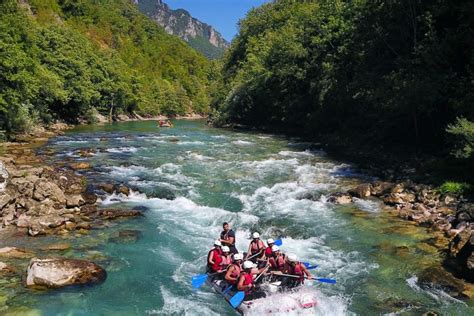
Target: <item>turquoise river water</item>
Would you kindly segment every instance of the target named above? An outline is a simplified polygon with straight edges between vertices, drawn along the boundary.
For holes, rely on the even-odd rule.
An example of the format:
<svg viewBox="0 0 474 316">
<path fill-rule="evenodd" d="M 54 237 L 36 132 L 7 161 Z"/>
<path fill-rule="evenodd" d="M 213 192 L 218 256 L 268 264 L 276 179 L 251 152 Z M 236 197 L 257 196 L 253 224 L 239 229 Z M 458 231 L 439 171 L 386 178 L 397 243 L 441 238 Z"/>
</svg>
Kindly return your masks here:
<svg viewBox="0 0 474 316">
<path fill-rule="evenodd" d="M 440 290 L 426 290 L 417 286 L 417 275 L 422 269 L 439 263 L 440 257 L 425 230 L 391 216 L 377 200 L 356 200 L 354 204 L 342 206 L 326 203 L 329 193 L 344 190 L 368 178 L 349 165 L 332 159 L 309 143 L 280 136 L 246 132 L 236 132 L 207 127 L 203 121 L 175 121 L 175 128 L 159 129 L 153 121 L 79 127 L 49 141 L 41 150 L 53 151 L 53 159 L 60 161 L 89 161 L 94 168 L 83 172 L 90 184 L 101 182 L 123 183 L 135 189 L 129 197 L 115 194 L 103 197 L 101 204 L 108 207 L 143 207 L 145 217 L 111 223 L 84 236 L 50 237 L 15 241 L 16 245 L 27 247 L 65 240 L 74 245 L 63 256 L 92 259 L 105 267 L 108 273 L 107 280 L 101 285 L 53 291 L 17 290 L 14 300 L 18 306 L 25 306 L 43 315 L 235 315 L 233 309 L 207 286 L 193 291 L 190 282 L 191 276 L 203 272 L 207 252 L 220 231 L 222 222 L 229 221 L 237 232 L 237 246 L 242 251 L 248 246 L 250 232 L 259 231 L 263 237 L 283 237 L 283 251 L 295 253 L 306 261 L 320 265 L 314 272 L 321 277 L 338 279 L 336 285 L 308 282 L 304 287 L 318 299 L 318 306 L 310 310 L 294 310 L 292 314 L 327 315 L 419 315 L 430 310 L 445 315 L 466 315 L 474 313 L 472 305 L 452 298 Z M 124 242 L 116 239 L 120 230 L 135 230 L 140 232 L 140 239 Z M 97 151 L 91 158 L 80 158 L 76 151 L 80 149 L 93 149 Z M 269 297 L 269 305 L 283 304 L 282 299 Z"/>
</svg>

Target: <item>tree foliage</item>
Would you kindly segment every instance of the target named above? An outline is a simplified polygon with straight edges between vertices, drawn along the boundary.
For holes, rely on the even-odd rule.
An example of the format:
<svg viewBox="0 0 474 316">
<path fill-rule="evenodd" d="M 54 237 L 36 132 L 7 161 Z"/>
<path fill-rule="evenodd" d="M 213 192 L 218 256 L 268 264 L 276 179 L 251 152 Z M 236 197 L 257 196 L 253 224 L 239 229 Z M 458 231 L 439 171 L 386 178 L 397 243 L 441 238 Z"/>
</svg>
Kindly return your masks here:
<svg viewBox="0 0 474 316">
<path fill-rule="evenodd" d="M 236 122 L 253 126 L 285 129 L 311 136 L 323 136 L 342 141 L 375 145 L 409 146 L 420 149 L 432 150 L 444 146 L 446 126 L 460 116 L 472 121 L 474 117 L 474 35 L 474 8 L 472 1 L 422 0 L 367 1 L 317 0 L 309 1 L 277 0 L 252 10 L 240 23 L 239 33 L 225 57 L 221 70 L 222 76 L 219 93 L 213 92 L 212 106 L 219 119 L 219 123 Z"/>
<path fill-rule="evenodd" d="M 57 119 L 73 122 L 96 111 L 106 115 L 124 113 L 155 114 L 184 114 L 190 112 L 207 113 L 209 100 L 209 63 L 206 58 L 187 46 L 183 41 L 167 34 L 151 20 L 139 13 L 130 0 L 75 1 L 65 0 L 33 0 L 27 1 L 5 0 L 0 3 L 0 128 L 12 132 L 24 131 L 37 124 L 47 124 Z"/>
</svg>

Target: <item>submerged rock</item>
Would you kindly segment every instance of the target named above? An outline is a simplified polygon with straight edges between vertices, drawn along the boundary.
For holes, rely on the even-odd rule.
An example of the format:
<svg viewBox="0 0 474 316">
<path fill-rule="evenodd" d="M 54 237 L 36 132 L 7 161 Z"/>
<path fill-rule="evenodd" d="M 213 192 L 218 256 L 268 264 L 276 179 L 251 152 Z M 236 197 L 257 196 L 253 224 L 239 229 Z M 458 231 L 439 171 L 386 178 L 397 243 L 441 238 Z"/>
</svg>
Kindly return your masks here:
<svg viewBox="0 0 474 316">
<path fill-rule="evenodd" d="M 0 257 L 7 258 L 18 259 L 31 258 L 34 254 L 26 250 L 17 248 L 15 247 L 2 247 L 4 248 L 0 248 Z"/>
<path fill-rule="evenodd" d="M 110 241 L 116 243 L 133 243 L 137 242 L 140 238 L 142 233 L 138 230 L 120 230 L 117 235 L 111 238 Z"/>
<path fill-rule="evenodd" d="M 82 170 L 91 169 L 92 167 L 93 166 L 89 163 L 85 162 L 79 162 L 75 163 L 70 163 L 69 166 L 74 170 Z"/>
<path fill-rule="evenodd" d="M 32 258 L 28 267 L 26 285 L 29 287 L 33 287 L 37 286 L 51 288 L 58 288 L 73 285 L 81 285 L 98 283 L 103 282 L 106 278 L 106 271 L 95 263 L 85 260 L 58 258 L 50 258 L 44 259 Z"/>
<path fill-rule="evenodd" d="M 136 217 L 143 216 L 143 215 L 140 211 L 136 210 L 118 209 L 102 209 L 97 212 L 99 212 L 99 216 L 104 219 L 114 219 L 124 217 Z"/>
<path fill-rule="evenodd" d="M 437 266 L 425 269 L 419 276 L 418 281 L 421 287 L 427 288 L 432 287 L 437 287 L 442 289 L 447 292 L 450 296 L 455 297 L 460 297 L 464 290 L 464 284 L 462 280 L 456 278 L 442 268 Z"/>
</svg>

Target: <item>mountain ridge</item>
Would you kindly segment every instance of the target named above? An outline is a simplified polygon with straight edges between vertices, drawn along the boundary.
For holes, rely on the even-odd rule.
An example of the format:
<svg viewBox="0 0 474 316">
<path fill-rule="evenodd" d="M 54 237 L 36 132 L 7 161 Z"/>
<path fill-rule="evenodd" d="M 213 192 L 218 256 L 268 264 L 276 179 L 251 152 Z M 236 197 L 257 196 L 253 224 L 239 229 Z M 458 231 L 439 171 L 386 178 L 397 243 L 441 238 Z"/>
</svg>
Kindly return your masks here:
<svg viewBox="0 0 474 316">
<path fill-rule="evenodd" d="M 162 0 L 132 0 L 138 7 L 141 12 L 149 17 L 159 25 L 163 27 L 167 33 L 178 36 L 185 41 L 192 47 L 203 54 L 210 59 L 214 59 L 222 57 L 223 53 L 230 45 L 214 27 L 195 18 L 186 9 L 172 9 Z"/>
</svg>

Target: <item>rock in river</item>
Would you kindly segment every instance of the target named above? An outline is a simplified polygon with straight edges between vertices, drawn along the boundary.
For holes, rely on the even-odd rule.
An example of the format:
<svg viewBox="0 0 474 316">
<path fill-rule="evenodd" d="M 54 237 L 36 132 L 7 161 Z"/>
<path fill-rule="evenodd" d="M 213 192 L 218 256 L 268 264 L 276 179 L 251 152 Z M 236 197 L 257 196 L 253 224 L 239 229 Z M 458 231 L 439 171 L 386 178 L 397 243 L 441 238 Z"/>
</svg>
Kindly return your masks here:
<svg viewBox="0 0 474 316">
<path fill-rule="evenodd" d="M 107 275 L 105 270 L 96 264 L 92 262 L 84 260 L 60 258 L 51 258 L 43 259 L 33 258 L 28 266 L 26 283 L 28 287 L 35 287 L 35 286 L 51 288 L 58 288 L 73 285 L 83 285 L 103 282 L 106 278 Z"/>
</svg>

